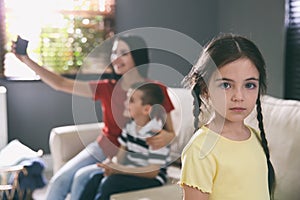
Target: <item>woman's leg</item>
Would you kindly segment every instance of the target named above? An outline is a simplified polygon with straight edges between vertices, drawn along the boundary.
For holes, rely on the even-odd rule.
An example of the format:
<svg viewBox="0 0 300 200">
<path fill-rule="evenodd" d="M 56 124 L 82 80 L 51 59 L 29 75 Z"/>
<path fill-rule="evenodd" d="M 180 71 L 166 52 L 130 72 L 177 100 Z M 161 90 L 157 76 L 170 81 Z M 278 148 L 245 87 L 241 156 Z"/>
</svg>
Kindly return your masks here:
<svg viewBox="0 0 300 200">
<path fill-rule="evenodd" d="M 110 199 L 110 195 L 117 193 L 130 191 L 148 188 L 160 186 L 162 185 L 157 179 L 153 179 L 145 178 L 135 176 L 116 174 L 106 177 L 105 177 L 101 180 L 97 193 L 95 197 L 95 200 L 108 200 Z"/>
<path fill-rule="evenodd" d="M 102 151 L 97 142 L 94 142 L 90 144 L 83 150 L 73 158 L 69 161 L 54 175 L 50 181 L 48 188 L 47 195 L 47 200 L 65 200 L 65 198 L 70 191 L 72 186 L 73 179 L 75 174 L 79 169 L 89 165 L 94 164 L 99 161 L 99 162 L 104 161 L 105 157 Z"/>
</svg>

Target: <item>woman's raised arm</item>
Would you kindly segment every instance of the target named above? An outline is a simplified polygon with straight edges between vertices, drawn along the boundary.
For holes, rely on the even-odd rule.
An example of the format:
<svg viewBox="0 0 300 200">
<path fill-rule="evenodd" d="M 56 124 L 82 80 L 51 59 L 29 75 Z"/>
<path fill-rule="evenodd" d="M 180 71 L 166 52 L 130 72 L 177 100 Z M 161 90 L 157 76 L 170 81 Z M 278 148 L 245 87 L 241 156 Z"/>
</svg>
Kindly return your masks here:
<svg viewBox="0 0 300 200">
<path fill-rule="evenodd" d="M 50 71 L 34 62 L 28 55 L 21 55 L 17 54 L 15 48 L 15 44 L 13 44 L 12 47 L 12 51 L 18 59 L 28 66 L 31 69 L 38 75 L 39 75 L 43 82 L 44 82 L 51 87 L 56 90 L 61 91 L 68 93 L 91 98 L 93 97 L 93 94 L 91 90 L 87 81 L 80 81 L 67 78 L 64 77 L 60 75 Z M 76 89 L 73 88 L 76 87 Z"/>
</svg>

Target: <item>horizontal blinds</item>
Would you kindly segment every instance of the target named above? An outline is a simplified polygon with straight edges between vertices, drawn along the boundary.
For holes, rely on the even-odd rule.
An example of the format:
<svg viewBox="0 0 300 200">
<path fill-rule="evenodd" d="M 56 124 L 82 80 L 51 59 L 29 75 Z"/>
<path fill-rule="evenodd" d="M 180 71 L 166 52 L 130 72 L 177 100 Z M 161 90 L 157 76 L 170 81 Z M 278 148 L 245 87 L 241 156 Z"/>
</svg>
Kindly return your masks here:
<svg viewBox="0 0 300 200">
<path fill-rule="evenodd" d="M 288 8 L 288 25 L 286 35 L 286 53 L 285 62 L 286 66 L 285 79 L 285 99 L 293 99 L 300 100 L 300 0 L 288 0 L 289 7 Z"/>
</svg>

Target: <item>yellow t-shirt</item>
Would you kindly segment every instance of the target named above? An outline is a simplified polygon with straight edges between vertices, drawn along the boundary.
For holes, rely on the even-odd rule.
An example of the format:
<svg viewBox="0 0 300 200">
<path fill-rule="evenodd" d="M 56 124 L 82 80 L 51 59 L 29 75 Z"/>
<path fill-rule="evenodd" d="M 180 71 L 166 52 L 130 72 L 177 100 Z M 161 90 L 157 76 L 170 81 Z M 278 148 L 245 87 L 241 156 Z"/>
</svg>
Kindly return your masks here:
<svg viewBox="0 0 300 200">
<path fill-rule="evenodd" d="M 270 200 L 268 189 L 268 173 L 266 157 L 255 130 L 249 127 L 251 134 L 248 140 L 240 141 L 234 141 L 226 138 L 208 129 L 207 127 L 203 126 L 193 136 L 182 152 L 182 166 L 180 184 L 184 184 L 198 189 L 203 192 L 210 193 L 209 200 Z"/>
</svg>

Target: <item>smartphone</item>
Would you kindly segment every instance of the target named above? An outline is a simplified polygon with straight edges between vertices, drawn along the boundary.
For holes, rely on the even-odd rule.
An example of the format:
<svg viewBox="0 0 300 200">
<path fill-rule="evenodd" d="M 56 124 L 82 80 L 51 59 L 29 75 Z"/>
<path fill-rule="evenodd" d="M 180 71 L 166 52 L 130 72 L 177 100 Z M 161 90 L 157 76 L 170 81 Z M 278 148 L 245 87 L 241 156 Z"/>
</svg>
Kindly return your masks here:
<svg viewBox="0 0 300 200">
<path fill-rule="evenodd" d="M 22 55 L 26 55 L 27 53 L 28 40 L 23 39 L 18 35 L 16 43 L 16 53 Z"/>
</svg>

